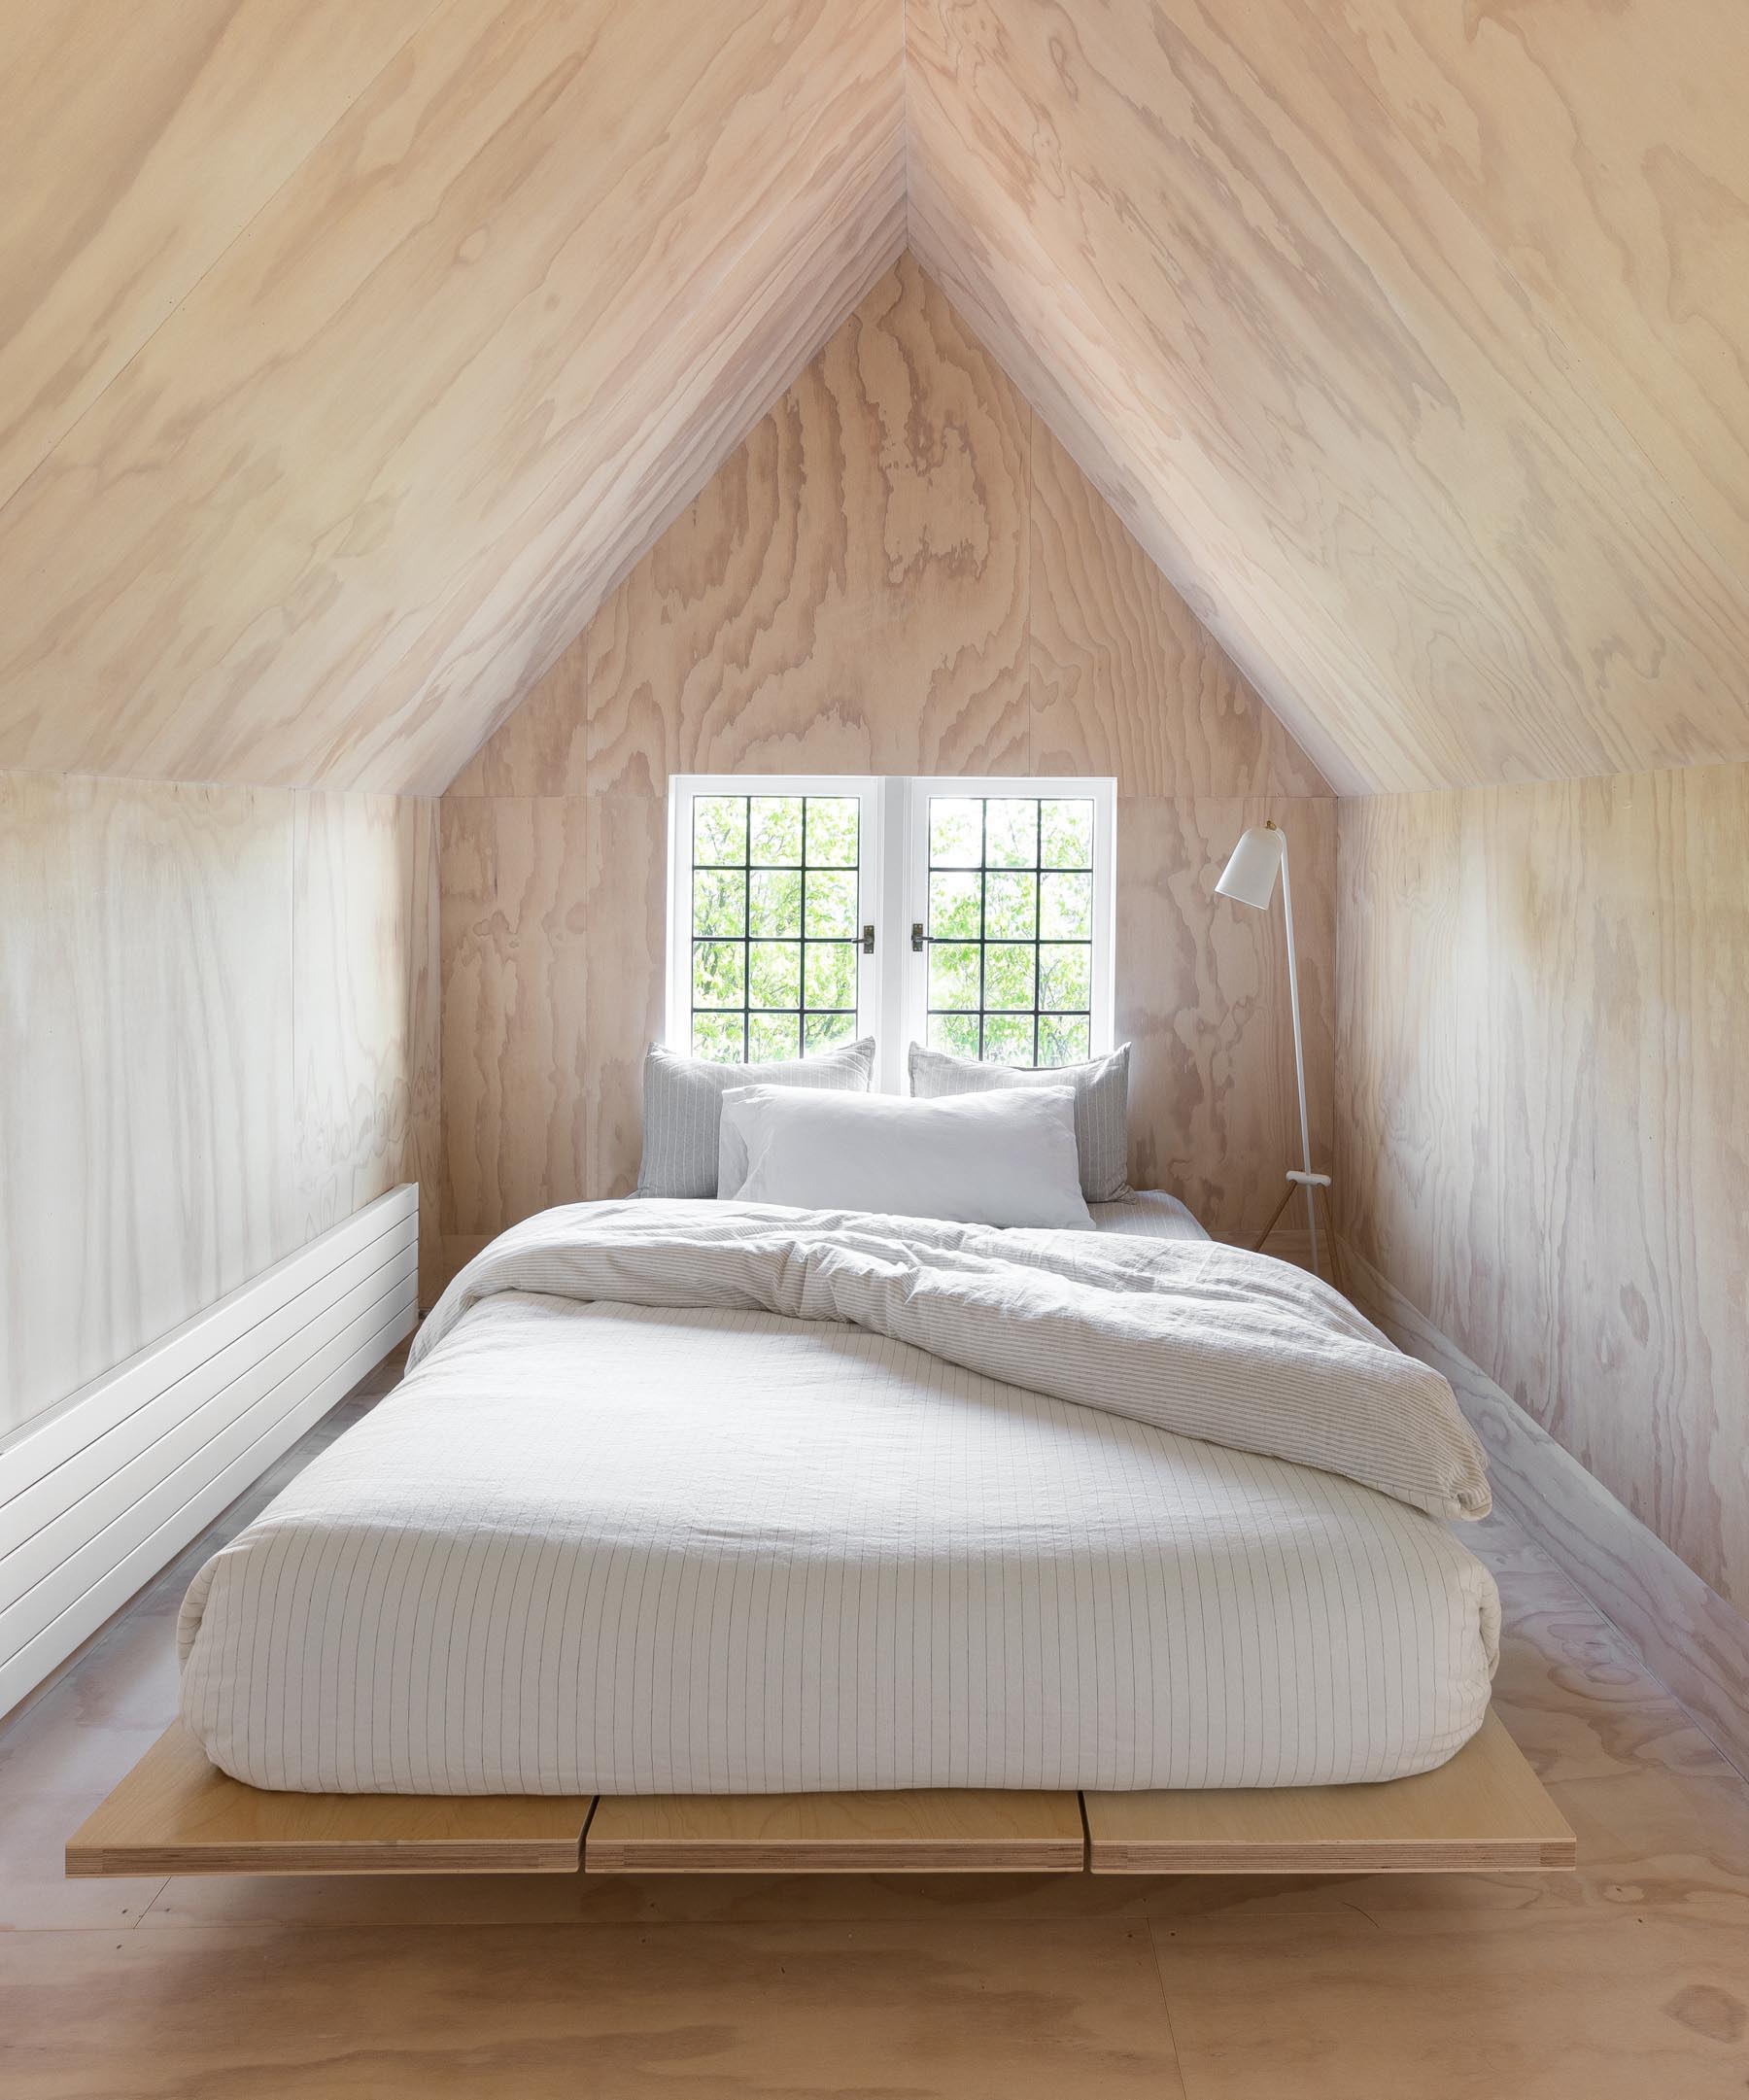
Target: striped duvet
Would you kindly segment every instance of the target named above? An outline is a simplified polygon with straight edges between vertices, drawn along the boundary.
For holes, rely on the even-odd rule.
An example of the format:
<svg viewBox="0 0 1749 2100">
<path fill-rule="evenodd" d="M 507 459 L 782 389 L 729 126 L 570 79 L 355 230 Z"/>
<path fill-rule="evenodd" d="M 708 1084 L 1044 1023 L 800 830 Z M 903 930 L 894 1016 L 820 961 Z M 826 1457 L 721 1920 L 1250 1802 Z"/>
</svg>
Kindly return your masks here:
<svg viewBox="0 0 1749 2100">
<path fill-rule="evenodd" d="M 1488 1507 L 1480 1453 L 1443 1385 L 1298 1270 L 1209 1243 L 972 1228 L 724 1204 L 641 1202 L 553 1211 L 504 1236 L 461 1274 L 421 1333 L 407 1380 L 199 1572 L 182 1610 L 183 1713 L 218 1766 L 257 1787 L 403 1793 L 751 1792 L 935 1786 L 1120 1789 L 1367 1781 L 1428 1769 L 1454 1754 L 1482 1722 L 1497 1646 L 1496 1592 L 1443 1520 Z"/>
</svg>

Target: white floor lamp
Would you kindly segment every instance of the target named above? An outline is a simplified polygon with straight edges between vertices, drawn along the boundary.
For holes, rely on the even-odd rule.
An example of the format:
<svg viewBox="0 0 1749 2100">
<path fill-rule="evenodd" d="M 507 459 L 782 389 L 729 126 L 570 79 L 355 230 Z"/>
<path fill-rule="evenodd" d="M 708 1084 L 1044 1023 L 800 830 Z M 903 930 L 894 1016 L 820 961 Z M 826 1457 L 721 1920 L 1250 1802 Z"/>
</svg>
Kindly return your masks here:
<svg viewBox="0 0 1749 2100">
<path fill-rule="evenodd" d="M 1285 833 L 1273 821 L 1247 830 L 1236 845 L 1217 885 L 1217 894 L 1258 910 L 1267 910 L 1280 873 L 1283 899 L 1303 1168 L 1286 1172 L 1287 1188 L 1276 1212 L 1255 1244 L 1259 1251 L 1274 1229 L 1297 1188 L 1303 1188 L 1306 1196 L 1312 1272 L 1320 1276 L 1316 1200 L 1318 1190 L 1323 1190 L 1328 1222 L 1330 1176 L 1312 1170 L 1287 847 Z M 1333 1268 L 1338 1257 L 1334 1227 L 1328 1231 Z"/>
</svg>

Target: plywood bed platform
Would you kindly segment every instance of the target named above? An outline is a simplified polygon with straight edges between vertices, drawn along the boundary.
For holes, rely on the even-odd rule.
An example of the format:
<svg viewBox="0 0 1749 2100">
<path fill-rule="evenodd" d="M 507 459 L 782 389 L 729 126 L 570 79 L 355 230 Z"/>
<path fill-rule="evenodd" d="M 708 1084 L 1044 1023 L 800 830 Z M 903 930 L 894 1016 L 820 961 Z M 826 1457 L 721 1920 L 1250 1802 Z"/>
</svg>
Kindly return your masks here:
<svg viewBox="0 0 1749 2100">
<path fill-rule="evenodd" d="M 67 1842 L 67 1876 L 315 1874 L 981 1873 L 1216 1874 L 1549 1871 L 1576 1866 L 1575 1838 L 1497 1717 L 1492 1714 L 1472 1742 L 1437 1772 L 1379 1784 L 1262 1790 L 1101 1794 L 951 1791 L 722 1797 L 420 1797 L 271 1793 L 245 1786 L 217 1772 L 182 1725 L 171 1728 Z"/>
<path fill-rule="evenodd" d="M 246 1786 L 214 1769 L 195 1738 L 179 1722 L 171 1727 L 77 1831 L 66 1846 L 68 1877 L 153 1874 L 379 1874 L 576 1873 L 593 1798 L 281 1794 Z"/>
</svg>

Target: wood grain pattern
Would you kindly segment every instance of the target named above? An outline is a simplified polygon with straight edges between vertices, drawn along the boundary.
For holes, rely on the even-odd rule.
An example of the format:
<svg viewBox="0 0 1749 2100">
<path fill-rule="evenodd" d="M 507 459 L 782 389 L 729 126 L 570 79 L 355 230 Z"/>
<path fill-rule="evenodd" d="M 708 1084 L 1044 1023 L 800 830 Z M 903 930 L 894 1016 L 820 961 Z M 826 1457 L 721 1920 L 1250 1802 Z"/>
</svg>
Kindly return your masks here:
<svg viewBox="0 0 1749 2100">
<path fill-rule="evenodd" d="M 589 791 L 586 764 L 588 724 L 588 674 L 591 628 L 586 626 L 455 776 L 444 792 L 450 798 L 468 796 L 576 796 Z"/>
<path fill-rule="evenodd" d="M 1749 1600 L 1749 1413 L 1743 1406 L 1743 1365 L 1749 1361 L 1749 1093 L 1740 1048 L 1749 1019 L 1749 894 L 1742 878 L 1742 841 L 1749 836 L 1749 768 L 1719 769 L 1340 805 L 1340 1084 L 1337 1191 L 1349 1238 L 1408 1300 L 1737 1610 Z"/>
<path fill-rule="evenodd" d="M 1508 265 L 1517 284 L 1584 365 L 1636 442 L 1742 577 L 1749 569 L 1749 164 L 1739 87 L 1749 73 L 1749 16 L 1717 0 L 1673 0 L 1600 9 L 1580 4 L 1457 11 L 1430 0 L 1347 11 L 1341 48 L 1359 78 Z"/>
<path fill-rule="evenodd" d="M 1636 2100 L 1652 2090 L 1672 2090 L 1687 2100 L 1731 2100 L 1742 2081 L 1742 1972 L 1749 1959 L 1749 1932 L 1738 1917 L 1680 1917 L 1662 1911 L 1651 1916 L 1559 1920 L 1536 1913 L 1534 1931 L 1496 1913 L 1437 1919 L 1432 1930 L 1381 1933 L 1369 1919 L 1275 1920 L 1250 1934 L 1189 1922 L 1154 1938 L 1186 2088 L 1200 2100 L 1243 2100 L 1290 2091 L 1297 2100 L 1472 2100 L 1506 2091 L 1550 2100 Z"/>
<path fill-rule="evenodd" d="M 1089 1871 L 1112 1874 L 1507 1872 L 1571 1868 L 1576 1863 L 1573 1835 L 1496 1715 L 1489 1714 L 1480 1732 L 1453 1759 L 1433 1772 L 1382 1783 L 1324 1787 L 1085 1794 Z"/>
<path fill-rule="evenodd" d="M 588 801 L 464 798 L 442 804 L 442 994 L 444 1119 L 443 1232 L 489 1234 L 545 1205 L 579 1200 L 588 1190 Z"/>
<path fill-rule="evenodd" d="M 901 18 L 891 0 L 458 0 L 431 13 L 40 463 L 0 515 L 0 764 L 366 788 L 441 787 L 512 697 L 542 671 L 601 595 L 895 254 L 902 234 Z"/>
<path fill-rule="evenodd" d="M 1071 13 L 1031 0 L 200 0 L 130 11 L 26 0 L 0 26 L 10 117 L 0 147 L 0 766 L 388 789 L 439 788 L 550 667 L 909 239 L 1150 554 L 1338 788 L 1422 788 L 1741 760 L 1749 747 L 1749 155 L 1734 87 L 1749 59 L 1749 24 L 1722 0 L 1452 7 L 1447 0 L 1258 1 L 1236 17 L 1205 0 L 1121 0 Z M 980 437 L 1000 382 L 937 426 L 926 473 L 880 513 L 883 594 L 861 594 L 854 545 L 814 580 L 836 687 L 804 737 L 830 763 L 878 767 L 887 731 L 945 769 L 1020 767 L 1009 645 L 1029 590 L 1042 607 L 1023 678 L 1083 693 L 1088 721 L 1044 720 L 1046 741 L 1093 732 L 1138 793 L 1180 793 L 1157 744 L 1108 718 L 1101 684 L 1200 645 L 1156 579 L 1095 637 L 1036 575 L 1015 597 L 1003 486 L 964 484 Z M 898 431 L 915 343 L 876 327 L 850 381 L 862 413 Z M 681 712 L 688 734 L 781 749 L 805 734 L 749 699 L 737 725 L 697 693 Z M 856 608 L 878 603 L 874 623 L 934 697 L 921 724 L 878 690 Z M 932 605 L 969 592 L 953 655 L 899 605 L 926 568 Z M 781 453 L 826 501 L 841 465 L 804 418 Z M 649 664 L 621 659 L 609 622 L 594 635 L 631 706 Z M 795 635 L 746 632 L 747 661 L 795 666 Z M 1219 791 L 1280 790 L 1272 758 Z M 1049 512 L 1017 524 L 1034 552 L 1055 528 Z M 1225 663 L 1201 705 L 1225 707 Z"/>
<path fill-rule="evenodd" d="M 287 1874 L 576 1874 L 591 1800 L 537 1796 L 455 1798 L 272 1793 L 243 1785 L 214 1769 L 197 1740 L 180 1723 L 174 1724 L 67 1842 L 66 1866 L 69 1876 L 264 1873 Z"/>
<path fill-rule="evenodd" d="M 914 1790 L 883 1793 L 703 1797 L 600 1797 L 583 1848 L 586 1874 L 1081 1873 L 1085 1841 L 1076 1793 Z"/>
<path fill-rule="evenodd" d="M 118 9 L 99 0 L 23 0 L 0 14 L 0 77 L 8 82 L 8 113 L 0 147 L 0 502 L 2 506 L 244 229 L 355 99 L 433 11 L 436 0 L 383 0 L 363 9 L 343 0 L 203 0 Z"/>
<path fill-rule="evenodd" d="M 1749 756 L 1749 601 L 1743 566 L 1691 518 L 1623 422 L 1616 398 L 1529 299 L 1466 201 L 1404 133 L 1448 135 L 1423 105 L 1397 0 L 1365 0 L 1337 14 L 1274 0 L 1236 13 L 1196 0 L 1121 0 L 1072 15 L 1023 0 L 908 0 L 910 239 L 1011 372 L 1340 790 L 1407 789 L 1704 763 Z M 1671 179 L 1659 239 L 1728 256 L 1741 192 Z M 1712 7 L 1689 6 L 1672 46 L 1659 10 L 1634 8 L 1667 70 L 1710 72 Z M 1702 348 L 1719 343 L 1720 390 L 1740 400 L 1745 343 L 1731 293 L 1700 293 Z M 1486 132 L 1487 164 L 1561 150 L 1506 94 Z M 1579 53 L 1595 10 L 1536 9 L 1573 17 L 1550 37 Z M 1661 96 L 1647 121 L 1681 130 L 1670 100 Z M 1361 40 L 1373 50 L 1370 82 L 1351 56 Z M 1729 266 L 1700 263 L 1703 287 L 1729 280 Z M 1448 9 L 1438 33 L 1452 43 L 1465 33 Z M 1463 88 L 1487 96 L 1479 70 L 1464 70 Z"/>
<path fill-rule="evenodd" d="M 617 430 L 636 471 L 614 459 L 574 491 L 554 483 L 536 516 L 537 529 L 461 633 L 449 644 L 426 690 L 423 712 L 443 717 L 443 756 L 427 769 L 431 781 L 445 780 L 563 653 L 569 640 L 689 504 L 717 465 L 899 256 L 903 241 L 903 209 L 890 150 L 894 119 L 883 107 L 874 121 L 876 153 L 873 194 L 843 206 L 828 188 L 825 217 L 814 219 L 797 204 L 803 224 L 784 261 L 792 274 L 785 291 L 761 303 L 731 284 L 703 314 L 676 297 L 652 333 L 663 349 L 692 330 L 707 350 L 708 363 L 663 396 L 653 418 Z M 580 561 L 579 548 L 598 546 L 603 520 L 621 521 L 594 562 Z M 648 361 L 628 355 L 625 379 L 646 380 Z M 578 408 L 578 430 L 593 444 L 592 399 Z M 703 264 L 686 285 L 687 295 L 712 276 Z"/>
<path fill-rule="evenodd" d="M 467 1010 L 445 1015 L 446 1195 L 443 1229 L 457 1251 L 544 1203 L 624 1192 L 634 1185 L 641 1138 L 641 1053 L 663 1024 L 666 788 L 672 768 L 1103 772 L 1119 775 L 1119 1033 L 1135 1037 L 1135 1170 L 1143 1185 L 1174 1187 L 1220 1233 L 1253 1236 L 1274 1209 L 1290 1148 L 1292 1067 L 1279 920 L 1215 899 L 1214 881 L 1242 828 L 1274 813 L 1294 837 L 1317 1142 L 1328 1145 L 1334 957 L 1332 809 L 1317 773 L 1029 412 L 942 294 L 909 259 L 885 279 L 460 776 L 445 798 L 446 951 Z M 489 904 L 483 839 L 518 860 L 516 907 L 501 929 Z M 463 925 L 495 953 L 460 965 Z M 547 926 L 563 927 L 566 961 L 541 946 Z"/>
<path fill-rule="evenodd" d="M 890 272 L 591 624 L 587 779 L 594 789 L 663 794 L 671 771 L 996 772 L 1027 770 L 1028 414 L 1009 381 L 909 258 Z"/>
<path fill-rule="evenodd" d="M 496 1234 L 460 1235 L 443 1233 L 439 1241 L 438 1294 L 469 1261 L 489 1244 Z"/>
<path fill-rule="evenodd" d="M 1327 783 L 1044 423 L 1034 418 L 1032 438 L 1030 622 L 1034 769 L 1042 774 L 1112 775 L 1120 796 L 1328 795 Z"/>
<path fill-rule="evenodd" d="M 0 787 L 0 1186 L 1 1432 L 60 1399 L 402 1179 L 430 1177 L 426 1228 L 435 1253 L 438 1088 L 434 970 L 435 805 L 227 788 L 3 774 Z"/>
<path fill-rule="evenodd" d="M 1355 1304 L 1400 1346 L 1445 1374 L 1488 1450 L 1491 1481 L 1496 1500 L 1513 1511 L 1561 1568 L 1629 1638 L 1663 1683 L 1671 1689 L 1740 1771 L 1749 1771 L 1749 1718 L 1742 1690 L 1749 1681 L 1749 1620 L 1713 1590 L 1378 1271 L 1350 1251 L 1349 1283 Z"/>
<path fill-rule="evenodd" d="M 606 794 L 565 799 L 446 798 L 443 804 L 443 1143 L 441 1283 L 504 1225 L 549 1204 L 633 1191 L 641 1150 L 642 1059 L 663 1026 L 666 885 L 666 805 L 642 796 Z"/>
<path fill-rule="evenodd" d="M 429 1165 L 436 1090 L 434 988 L 429 969 L 430 839 L 434 803 L 300 791 L 293 794 L 292 1009 L 299 1238 L 311 1237 Z"/>
<path fill-rule="evenodd" d="M 1116 931 L 1118 1038 L 1134 1041 L 1131 1090 L 1132 1179 L 1137 1187 L 1164 1187 L 1181 1195 L 1212 1233 L 1250 1245 L 1278 1206 L 1286 1169 L 1299 1154 L 1284 930 L 1279 907 L 1260 912 L 1216 896 L 1215 883 L 1242 831 L 1273 815 L 1289 836 L 1314 1157 L 1326 1160 L 1333 1139 L 1331 1103 L 1335 993 L 1335 803 L 1320 799 L 1229 801 L 1124 797 L 1118 803 Z"/>
<path fill-rule="evenodd" d="M 445 2083 L 476 2100 L 556 2100 L 560 2094 L 651 2096 L 691 2086 L 709 2100 L 788 2091 L 822 2097 L 877 2093 L 959 2100 L 1059 2100 L 1070 2091 L 1103 2100 L 1183 2100 L 1145 1923 L 944 1918 L 852 1923 L 840 1919 L 580 1932 L 575 1924 L 363 1928 L 346 1932 L 246 1925 L 216 1931 L 0 1935 L 0 1986 L 18 2013 L 9 2025 L 9 2100 L 181 2099 L 205 2089 L 314 2100 L 364 2076 L 373 2100 L 423 2100 Z"/>
<path fill-rule="evenodd" d="M 729 1797 L 610 1797 L 589 1800 L 282 1794 L 243 1786 L 217 1772 L 181 1722 L 170 1728 L 66 1842 L 68 1876 L 358 1873 L 824 1874 L 1278 1874 L 1307 1872 L 1505 1872 L 1572 1867 L 1573 1835 L 1495 1716 L 1438 1772 L 1373 1786 L 1104 1794 L 932 1790 Z"/>
<path fill-rule="evenodd" d="M 433 798 L 413 801 L 411 894 L 411 956 L 409 1026 L 412 1065 L 409 1079 L 412 1153 L 410 1170 L 420 1187 L 420 1303 L 425 1309 L 434 1304 L 444 1285 L 441 1227 L 442 1138 L 442 1091 L 441 804 Z"/>
<path fill-rule="evenodd" d="M 588 799 L 589 878 L 584 915 L 589 962 L 586 990 L 587 1188 L 600 1196 L 626 1195 L 635 1189 L 641 1156 L 643 1058 L 650 1043 L 660 1039 L 664 1027 L 667 880 L 667 804 L 639 795 L 602 794 Z"/>
<path fill-rule="evenodd" d="M 1572 1582 L 1501 1502 L 1495 1531 L 1516 1542 L 1503 1553 L 1492 1538 L 1477 1541 L 1480 1555 L 1494 1573 L 1501 1597 L 1500 1655 L 1493 1687 L 1493 1707 L 1537 1773 L 1572 1820 L 1576 1787 L 1596 1780 L 1667 1773 L 1695 1779 L 1728 1780 L 1735 1774 L 1730 1761 L 1656 1675 L 1629 1640 Z M 1582 1848 L 1581 1866 L 1589 1876 L 1598 1873 L 1595 1856 Z"/>
<path fill-rule="evenodd" d="M 12 775 L 0 781 L 0 1245 L 1 1431 L 51 1405 L 291 1251 L 295 1199 L 292 1084 L 292 811 L 291 794 Z"/>
</svg>

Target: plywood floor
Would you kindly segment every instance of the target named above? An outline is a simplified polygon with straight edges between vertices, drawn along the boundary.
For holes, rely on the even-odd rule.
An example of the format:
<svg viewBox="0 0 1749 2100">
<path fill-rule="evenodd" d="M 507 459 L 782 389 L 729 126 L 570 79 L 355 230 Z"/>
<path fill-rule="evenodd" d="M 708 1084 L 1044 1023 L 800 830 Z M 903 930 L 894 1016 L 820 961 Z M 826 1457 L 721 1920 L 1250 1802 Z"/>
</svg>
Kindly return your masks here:
<svg viewBox="0 0 1749 2100">
<path fill-rule="evenodd" d="M 157 1736 L 174 1710 L 174 1609 L 195 1566 L 392 1381 L 390 1365 L 297 1448 L 0 1736 L 0 2090 L 10 2099 L 472 2095 L 487 2100 L 753 2100 L 753 2096 L 904 2095 L 906 2100 L 1698 2100 L 1749 2091 L 1749 1789 L 1540 1553 L 1501 1519 L 1472 1534 L 1502 1580 L 1509 1629 L 1499 1706 L 1580 1837 L 1578 1876 L 1111 1881 L 1082 1876 L 823 1879 L 574 1877 L 65 1882 L 59 1872 L 64 1837 Z"/>
</svg>

